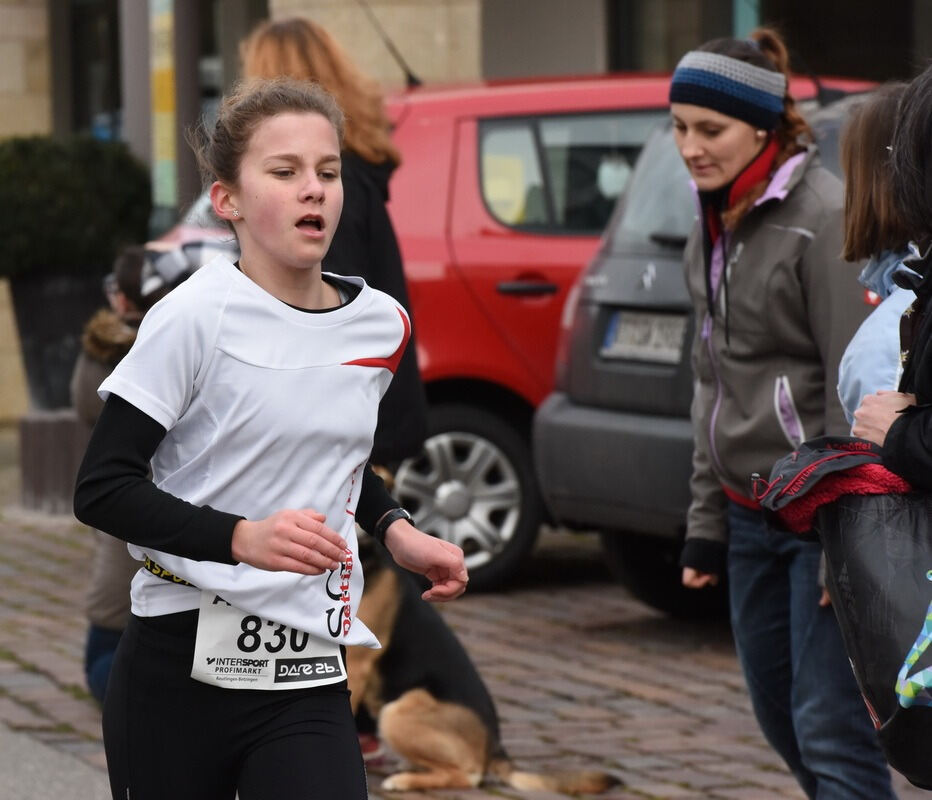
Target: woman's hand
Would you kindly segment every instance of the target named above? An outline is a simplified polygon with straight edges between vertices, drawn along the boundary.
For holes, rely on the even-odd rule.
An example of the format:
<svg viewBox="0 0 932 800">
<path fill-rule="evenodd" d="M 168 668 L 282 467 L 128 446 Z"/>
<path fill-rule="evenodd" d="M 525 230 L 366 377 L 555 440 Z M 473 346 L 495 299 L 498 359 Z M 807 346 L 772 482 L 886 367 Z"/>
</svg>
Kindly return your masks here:
<svg viewBox="0 0 932 800">
<path fill-rule="evenodd" d="M 900 411 L 909 406 L 916 404 L 916 396 L 888 390 L 882 390 L 874 394 L 865 396 L 860 405 L 854 412 L 854 424 L 852 430 L 853 435 L 870 441 L 882 446 L 891 425 L 898 417 Z"/>
<path fill-rule="evenodd" d="M 330 570 L 338 569 L 348 556 L 347 543 L 339 534 L 325 524 L 325 515 L 312 509 L 282 510 L 260 521 L 240 520 L 234 527 L 231 550 L 233 558 L 261 569 L 273 571 L 288 571 L 309 575 L 318 575 Z"/>
<path fill-rule="evenodd" d="M 386 529 L 385 545 L 398 565 L 413 572 L 423 575 L 431 581 L 432 586 L 420 596 L 426 601 L 449 601 L 461 595 L 466 589 L 468 578 L 462 549 L 451 543 L 424 533 L 413 526 L 407 520 L 398 519 Z"/>
<path fill-rule="evenodd" d="M 684 567 L 682 573 L 682 583 L 686 588 L 699 589 L 709 586 L 714 586 L 718 585 L 719 579 L 718 575 L 710 573 L 702 573 L 690 567 Z"/>
</svg>

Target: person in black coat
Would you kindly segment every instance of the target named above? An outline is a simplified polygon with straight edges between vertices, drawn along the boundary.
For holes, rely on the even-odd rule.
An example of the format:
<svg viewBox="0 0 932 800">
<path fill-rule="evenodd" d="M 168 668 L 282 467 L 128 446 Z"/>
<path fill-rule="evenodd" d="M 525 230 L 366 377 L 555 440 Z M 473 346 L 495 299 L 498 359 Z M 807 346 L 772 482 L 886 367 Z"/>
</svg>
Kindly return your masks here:
<svg viewBox="0 0 932 800">
<path fill-rule="evenodd" d="M 904 313 L 900 323 L 901 357 L 903 372 L 897 391 L 882 391 L 866 396 L 854 414 L 855 422 L 851 433 L 883 446 L 883 464 L 919 490 L 932 490 L 932 243 L 932 90 L 932 66 L 910 82 L 901 101 L 899 119 L 891 146 L 892 185 L 898 212 L 906 229 L 919 245 L 920 256 L 906 259 L 893 276 L 895 282 L 915 291 L 916 299 Z"/>
<path fill-rule="evenodd" d="M 283 75 L 317 82 L 333 95 L 346 114 L 346 130 L 341 172 L 344 189 L 344 205 L 341 220 L 322 268 L 338 274 L 362 276 L 368 284 L 394 297 L 412 314 L 399 246 L 386 208 L 390 175 L 400 162 L 400 154 L 392 142 L 380 88 L 353 65 L 343 50 L 323 28 L 306 18 L 298 17 L 262 22 L 239 46 L 244 78 L 271 78 Z M 401 460 L 419 454 L 427 434 L 427 402 L 416 359 L 416 319 L 412 319 L 414 331 L 390 386 L 381 403 L 371 463 L 393 469 Z"/>
<path fill-rule="evenodd" d="M 410 301 L 404 276 L 400 250 L 386 208 L 389 178 L 395 166 L 390 160 L 376 165 L 350 151 L 344 151 L 342 161 L 342 173 L 345 201 L 341 221 L 322 267 L 326 270 L 345 275 L 360 274 L 370 285 L 391 295 L 402 304 L 411 315 Z M 418 367 L 413 331 L 412 337 L 402 357 L 388 391 L 380 404 L 378 423 L 371 459 L 372 463 L 392 467 L 402 460 L 419 454 L 427 433 L 427 402 Z"/>
</svg>

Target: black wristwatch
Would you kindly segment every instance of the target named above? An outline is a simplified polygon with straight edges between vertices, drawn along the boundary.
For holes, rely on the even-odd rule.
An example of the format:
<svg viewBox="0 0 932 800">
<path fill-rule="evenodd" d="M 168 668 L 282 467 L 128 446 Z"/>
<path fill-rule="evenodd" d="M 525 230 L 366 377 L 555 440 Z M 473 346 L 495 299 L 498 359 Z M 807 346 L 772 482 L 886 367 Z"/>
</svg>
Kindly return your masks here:
<svg viewBox="0 0 932 800">
<path fill-rule="evenodd" d="M 413 525 L 413 516 L 405 509 L 399 507 L 386 512 L 379 520 L 376 524 L 372 535 L 381 543 L 384 544 L 387 530 L 392 523 L 400 519 L 405 519 Z"/>
</svg>

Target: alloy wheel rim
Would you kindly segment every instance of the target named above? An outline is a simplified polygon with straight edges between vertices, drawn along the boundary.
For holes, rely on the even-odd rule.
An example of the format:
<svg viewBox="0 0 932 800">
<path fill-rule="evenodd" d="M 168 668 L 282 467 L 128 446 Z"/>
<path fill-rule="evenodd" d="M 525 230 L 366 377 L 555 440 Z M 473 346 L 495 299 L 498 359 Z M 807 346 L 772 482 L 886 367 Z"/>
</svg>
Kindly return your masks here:
<svg viewBox="0 0 932 800">
<path fill-rule="evenodd" d="M 487 564 L 500 554 L 515 534 L 519 522 L 522 491 L 517 471 L 501 449 L 487 438 L 468 432 L 456 431 L 437 434 L 428 438 L 420 456 L 404 461 L 396 473 L 394 491 L 398 499 L 412 514 L 418 529 L 456 544 L 465 550 L 467 567 L 473 569 Z"/>
</svg>

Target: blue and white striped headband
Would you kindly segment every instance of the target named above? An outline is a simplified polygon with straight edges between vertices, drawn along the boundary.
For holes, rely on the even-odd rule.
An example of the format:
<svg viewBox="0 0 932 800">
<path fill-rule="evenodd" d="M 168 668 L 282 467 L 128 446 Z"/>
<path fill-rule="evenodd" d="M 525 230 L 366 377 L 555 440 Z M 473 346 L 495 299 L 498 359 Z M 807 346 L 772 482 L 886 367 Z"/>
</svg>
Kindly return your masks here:
<svg viewBox="0 0 932 800">
<path fill-rule="evenodd" d="M 673 74 L 669 96 L 670 102 L 690 104 L 708 108 L 746 122 L 752 126 L 770 131 L 776 128 L 784 108 L 784 98 L 786 90 L 786 78 L 781 72 L 765 69 L 725 55 L 701 51 L 691 51 L 682 57 Z"/>
</svg>

